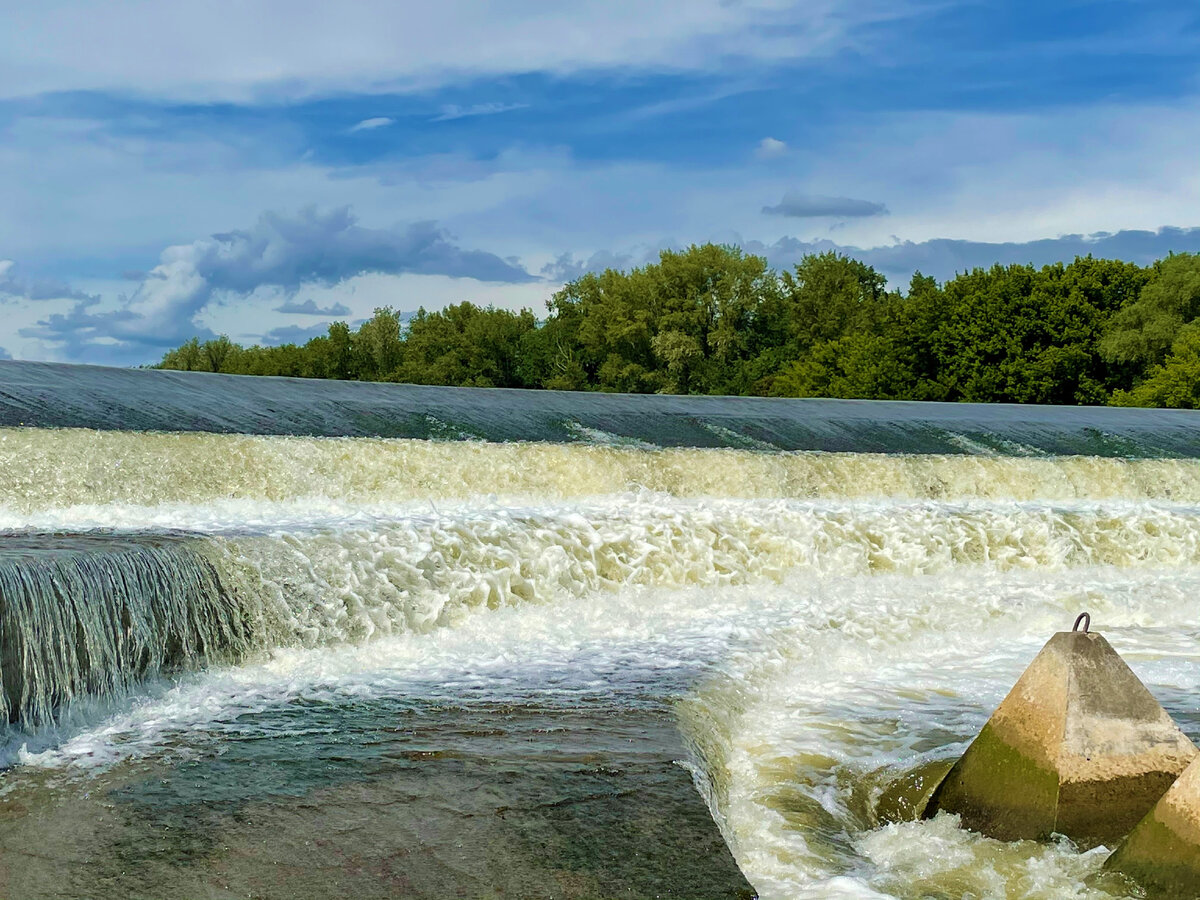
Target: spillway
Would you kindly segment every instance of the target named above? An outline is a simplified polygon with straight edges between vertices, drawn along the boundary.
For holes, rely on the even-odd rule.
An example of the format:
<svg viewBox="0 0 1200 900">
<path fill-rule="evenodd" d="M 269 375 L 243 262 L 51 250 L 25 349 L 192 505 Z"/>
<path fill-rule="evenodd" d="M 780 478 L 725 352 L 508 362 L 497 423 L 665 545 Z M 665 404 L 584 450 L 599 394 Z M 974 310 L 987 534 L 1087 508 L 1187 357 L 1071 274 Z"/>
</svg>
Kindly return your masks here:
<svg viewBox="0 0 1200 900">
<path fill-rule="evenodd" d="M 198 376 L 0 364 L 0 722 L 0 896 L 184 897 L 219 888 L 231 896 L 438 896 L 443 885 L 506 896 L 611 896 L 912 897 L 1124 897 L 1131 888 L 1100 869 L 1105 854 L 1058 844 L 1003 845 L 963 830 L 951 816 L 893 826 L 879 822 L 873 804 L 889 772 L 959 753 L 1039 646 L 1084 608 L 1193 739 L 1199 737 L 1200 642 L 1193 604 L 1200 582 L 1200 417 L 1089 409 L 1056 419 L 1035 409 L 912 410 L 882 403 L 847 407 L 696 398 L 566 398 L 535 396 Z M 376 402 L 376 418 L 349 425 L 321 405 L 365 402 Z"/>
<path fill-rule="evenodd" d="M 0 360 L 0 425 L 300 435 L 404 437 L 441 440 L 588 442 L 613 440 L 641 445 L 903 453 L 1028 453 L 1190 457 L 1195 454 L 1196 423 L 1190 411 L 952 403 L 615 394 L 445 387 L 141 370 Z"/>
</svg>

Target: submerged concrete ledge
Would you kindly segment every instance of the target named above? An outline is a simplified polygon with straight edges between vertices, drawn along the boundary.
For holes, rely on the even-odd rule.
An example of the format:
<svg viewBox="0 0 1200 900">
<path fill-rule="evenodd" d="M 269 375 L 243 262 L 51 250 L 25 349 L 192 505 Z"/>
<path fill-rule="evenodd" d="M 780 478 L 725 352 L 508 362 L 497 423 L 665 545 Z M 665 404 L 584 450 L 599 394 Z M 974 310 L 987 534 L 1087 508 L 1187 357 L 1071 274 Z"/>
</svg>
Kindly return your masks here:
<svg viewBox="0 0 1200 900">
<path fill-rule="evenodd" d="M 35 768 L 12 774 L 0 813 L 0 896 L 25 900 L 102 897 L 148 900 L 253 897 L 269 900 L 504 898 L 515 900 L 635 900 L 672 897 L 693 900 L 749 900 L 754 896 L 685 768 L 673 762 L 686 756 L 669 710 L 592 704 L 579 707 L 382 700 L 306 708 L 307 730 L 290 727 L 295 710 L 283 707 L 241 717 L 243 725 L 277 734 L 273 740 L 228 741 L 222 754 L 200 753 L 184 764 L 141 762 L 73 781 Z"/>
<path fill-rule="evenodd" d="M 1194 457 L 1200 454 L 1200 411 L 873 401 L 615 394 L 438 387 L 0 361 L 0 425 L 265 434 L 550 441 L 625 439 L 666 447 L 736 447 L 756 449 L 931 453 L 1014 452 L 1145 457 Z"/>
</svg>

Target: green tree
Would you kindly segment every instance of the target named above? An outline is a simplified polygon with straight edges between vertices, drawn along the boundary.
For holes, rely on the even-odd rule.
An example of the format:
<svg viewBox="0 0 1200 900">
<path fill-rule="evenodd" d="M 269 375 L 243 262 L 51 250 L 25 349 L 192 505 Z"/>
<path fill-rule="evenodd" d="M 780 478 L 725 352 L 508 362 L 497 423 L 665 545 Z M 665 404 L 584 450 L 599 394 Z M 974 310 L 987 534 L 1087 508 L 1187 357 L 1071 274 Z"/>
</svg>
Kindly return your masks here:
<svg viewBox="0 0 1200 900">
<path fill-rule="evenodd" d="M 205 342 L 201 347 L 207 366 L 208 371 L 217 372 L 222 372 L 225 365 L 232 355 L 236 354 L 241 348 L 235 344 L 225 335 L 221 335 L 216 338 Z"/>
<path fill-rule="evenodd" d="M 531 311 L 525 310 L 519 313 L 489 307 L 483 308 L 464 302 L 433 313 L 420 309 L 409 324 L 404 346 L 403 361 L 395 373 L 395 379 L 412 383 L 506 387 L 525 387 L 520 376 L 519 354 L 523 336 L 536 329 L 537 323 Z"/>
<path fill-rule="evenodd" d="M 823 379 L 817 373 L 822 365 L 817 361 L 808 369 L 803 364 L 819 347 L 852 334 L 879 335 L 898 297 L 885 290 L 886 280 L 870 266 L 837 253 L 828 252 L 806 257 L 775 280 L 774 289 L 764 290 L 755 306 L 750 325 L 753 358 L 745 368 L 745 375 L 738 386 L 741 393 L 797 395 L 796 391 L 810 392 L 811 378 Z M 777 387 L 774 381 L 786 374 L 788 379 Z"/>
<path fill-rule="evenodd" d="M 206 371 L 207 361 L 201 348 L 198 338 L 194 337 L 185 342 L 177 348 L 167 351 L 158 367 L 166 369 L 174 369 L 188 371 Z"/>
<path fill-rule="evenodd" d="M 1115 315 L 1099 346 L 1103 355 L 1110 362 L 1132 364 L 1142 369 L 1162 362 L 1174 343 L 1181 329 L 1200 315 L 1200 255 L 1184 253 L 1171 256 L 1156 263 L 1149 273 L 1149 279 L 1134 302 L 1129 303 Z"/>
<path fill-rule="evenodd" d="M 835 339 L 851 333 L 872 331 L 877 328 L 890 300 L 886 287 L 886 279 L 870 266 L 835 252 L 807 256 L 781 276 L 784 307 L 788 318 L 788 337 L 799 354 L 820 342 Z"/>
<path fill-rule="evenodd" d="M 364 380 L 386 380 L 393 375 L 401 363 L 404 345 L 402 340 L 400 316 L 392 307 L 379 307 L 371 318 L 361 324 L 353 340 L 357 377 Z"/>
<path fill-rule="evenodd" d="M 1141 288 L 1137 266 L 1087 257 L 1066 266 L 1058 264 L 1040 269 L 1023 265 L 997 266 L 961 274 L 944 286 L 939 319 L 931 331 L 930 346 L 936 366 L 936 381 L 945 389 L 946 399 L 985 402 L 1049 403 L 1102 403 L 1107 400 L 1109 374 L 1097 346 L 1112 314 Z"/>
<path fill-rule="evenodd" d="M 326 341 L 321 347 L 325 355 L 323 365 L 326 377 L 338 379 L 354 379 L 358 377 L 353 333 L 345 322 L 338 321 L 330 324 Z"/>
<path fill-rule="evenodd" d="M 433 313 L 422 309 L 405 328 L 392 307 L 381 307 L 355 331 L 342 321 L 302 346 L 240 347 L 224 335 L 202 343 L 194 338 L 165 353 L 159 367 L 236 373 L 330 378 L 404 380 L 418 383 L 642 392 L 711 393 L 1037 403 L 1123 403 L 1195 407 L 1200 357 L 1200 256 L 1179 253 L 1149 267 L 1089 257 L 1051 266 L 1000 265 L 963 273 L 943 284 L 915 272 L 906 292 L 888 290 L 881 274 L 862 262 L 833 252 L 807 256 L 781 275 L 735 247 L 708 244 L 660 254 L 658 261 L 623 272 L 612 269 L 575 279 L 553 295 L 542 323 L 528 309 L 517 313 L 461 303 Z"/>
<path fill-rule="evenodd" d="M 1117 391 L 1112 398 L 1113 405 L 1182 408 L 1191 409 L 1200 408 L 1200 323 L 1182 326 L 1164 362 L 1152 368 L 1147 378 L 1129 391 Z"/>
<path fill-rule="evenodd" d="M 757 348 L 754 321 L 764 296 L 778 293 L 777 281 L 763 258 L 746 255 L 737 248 L 708 244 L 681 251 L 662 251 L 659 261 L 625 273 L 610 269 L 598 274 L 588 274 L 564 286 L 550 301 L 552 333 L 561 371 L 556 377 L 575 382 L 581 369 L 589 383 L 602 390 L 636 392 L 668 391 L 706 393 L 736 392 L 747 379 L 746 366 Z"/>
<path fill-rule="evenodd" d="M 891 399 L 904 396 L 904 388 L 908 382 L 909 374 L 888 338 L 866 332 L 858 332 L 820 343 L 802 358 L 791 363 L 773 380 L 771 392 L 775 396 L 806 397 L 828 397 L 862 399 Z"/>
</svg>

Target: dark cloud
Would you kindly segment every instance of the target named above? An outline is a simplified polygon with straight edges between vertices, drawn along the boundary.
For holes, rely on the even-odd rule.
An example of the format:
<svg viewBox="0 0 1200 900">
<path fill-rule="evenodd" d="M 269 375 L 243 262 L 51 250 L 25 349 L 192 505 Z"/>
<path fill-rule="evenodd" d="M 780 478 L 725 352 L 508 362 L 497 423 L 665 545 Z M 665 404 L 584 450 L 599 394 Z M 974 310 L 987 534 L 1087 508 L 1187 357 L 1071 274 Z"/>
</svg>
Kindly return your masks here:
<svg viewBox="0 0 1200 900">
<path fill-rule="evenodd" d="M 434 222 L 424 221 L 379 230 L 360 226 L 347 207 L 324 212 L 309 207 L 294 215 L 265 212 L 250 229 L 221 233 L 189 244 L 169 247 L 161 254 L 159 265 L 146 274 L 137 289 L 114 310 L 95 310 L 97 298 L 80 295 L 70 312 L 50 316 L 20 333 L 61 345 L 73 354 L 99 340 L 132 351 L 157 351 L 172 347 L 192 336 L 210 334 L 195 319 L 220 293 L 247 296 L 263 286 L 293 292 L 307 284 L 332 285 L 361 274 L 427 274 L 505 283 L 522 283 L 540 280 L 516 262 L 485 251 L 465 249 Z"/>
<path fill-rule="evenodd" d="M 323 213 L 309 207 L 293 217 L 266 212 L 252 229 L 219 234 L 181 249 L 212 289 L 247 293 L 266 285 L 295 290 L 305 283 L 333 284 L 364 273 L 400 274 L 404 273 L 433 274 L 511 284 L 537 280 L 521 267 L 485 251 L 462 249 L 436 222 L 424 221 L 386 229 L 370 229 L 358 225 L 348 206 Z M 170 250 L 164 253 L 163 264 L 169 263 Z"/>
<path fill-rule="evenodd" d="M 104 362 L 124 358 L 121 354 L 123 347 L 110 340 L 113 329 L 133 320 L 136 315 L 126 309 L 107 312 L 92 312 L 93 308 L 101 302 L 99 296 L 77 301 L 66 313 L 53 313 L 32 326 L 21 328 L 18 332 L 21 336 L 40 339 L 60 345 L 68 358 Z M 198 328 L 190 335 L 206 339 L 215 336 L 207 328 Z"/>
<path fill-rule="evenodd" d="M 609 269 L 626 270 L 658 261 L 661 250 L 674 245 L 665 243 L 659 246 L 626 252 L 598 251 L 586 259 L 576 259 L 572 253 L 563 253 L 552 262 L 543 266 L 539 271 L 548 281 L 565 282 L 574 280 L 587 273 L 597 273 Z"/>
<path fill-rule="evenodd" d="M 12 358 L 11 354 L 4 348 L 0 346 L 0 360 L 11 360 Z"/>
<path fill-rule="evenodd" d="M 761 211 L 766 214 L 800 218 L 836 218 L 869 217 L 889 214 L 886 206 L 882 203 L 845 197 L 836 197 L 786 192 L 779 204 L 772 206 L 764 206 Z"/>
<path fill-rule="evenodd" d="M 71 288 L 67 284 L 54 280 L 14 278 L 13 271 L 16 265 L 10 260 L 0 260 L 0 296 L 10 296 L 33 300 L 72 299 L 80 301 L 90 299 L 91 295 Z"/>
<path fill-rule="evenodd" d="M 293 325 L 278 327 L 269 331 L 262 336 L 262 343 L 267 346 L 276 346 L 288 343 L 303 344 L 313 338 L 325 335 L 329 328 L 329 322 L 317 325 L 305 327 Z"/>
<path fill-rule="evenodd" d="M 893 284 L 906 284 L 915 270 L 943 281 L 961 272 L 998 263 L 1043 265 L 1087 255 L 1119 259 L 1146 265 L 1173 252 L 1200 252 L 1200 228 L 1165 227 L 1155 231 L 1129 230 L 1113 233 L 1075 234 L 1027 242 L 978 242 L 948 239 L 937 239 L 921 242 L 904 241 L 884 246 L 865 248 L 838 244 L 828 240 L 805 241 L 787 236 L 772 244 L 749 242 L 743 246 L 749 252 L 765 256 L 776 268 L 790 267 L 806 254 L 837 251 L 866 262 L 885 274 Z"/>
<path fill-rule="evenodd" d="M 342 303 L 335 303 L 328 307 L 319 307 L 313 299 L 308 299 L 303 302 L 288 299 L 279 306 L 274 308 L 277 312 L 289 314 L 318 315 L 333 317 L 340 317 L 350 315 L 351 309 Z"/>
</svg>

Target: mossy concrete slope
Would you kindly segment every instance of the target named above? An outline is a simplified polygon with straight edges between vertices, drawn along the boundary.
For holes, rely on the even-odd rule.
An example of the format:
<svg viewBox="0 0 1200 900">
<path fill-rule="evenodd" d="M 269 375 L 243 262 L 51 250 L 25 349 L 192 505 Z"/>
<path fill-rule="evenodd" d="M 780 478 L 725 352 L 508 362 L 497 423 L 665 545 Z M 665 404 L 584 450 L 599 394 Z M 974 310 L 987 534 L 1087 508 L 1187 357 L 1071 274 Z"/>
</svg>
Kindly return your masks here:
<svg viewBox="0 0 1200 900">
<path fill-rule="evenodd" d="M 1053 636 L 1020 678 L 972 744 L 935 791 L 924 813 L 926 819 L 942 810 L 960 815 L 964 826 L 1002 840 L 1045 839 L 1055 832 L 1068 836 L 1080 846 L 1114 845 L 1140 821 L 1197 754 L 1196 749 L 1101 634 L 1063 631 Z"/>
<path fill-rule="evenodd" d="M 1139 882 L 1151 897 L 1194 898 L 1200 895 L 1200 761 L 1194 761 L 1174 784 L 1125 839 L 1105 864 L 1107 868 L 1121 872 Z"/>
</svg>

